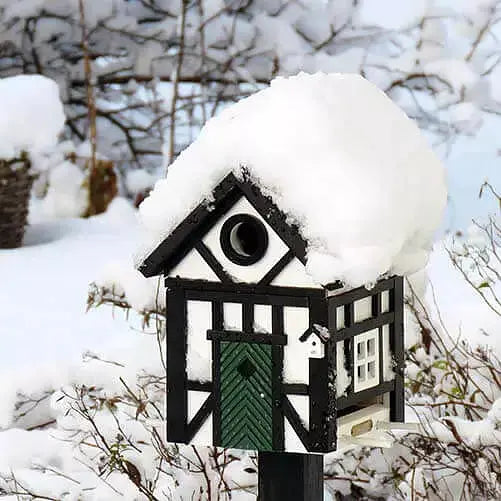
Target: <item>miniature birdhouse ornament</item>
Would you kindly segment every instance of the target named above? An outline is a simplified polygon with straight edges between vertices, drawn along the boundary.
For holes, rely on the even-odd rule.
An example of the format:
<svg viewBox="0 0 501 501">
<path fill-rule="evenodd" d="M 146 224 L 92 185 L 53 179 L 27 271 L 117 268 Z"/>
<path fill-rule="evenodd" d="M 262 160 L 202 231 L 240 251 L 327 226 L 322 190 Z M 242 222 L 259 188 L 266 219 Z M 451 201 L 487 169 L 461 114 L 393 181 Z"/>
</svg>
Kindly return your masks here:
<svg viewBox="0 0 501 501">
<path fill-rule="evenodd" d="M 320 359 L 324 358 L 325 352 L 324 345 L 330 337 L 329 331 L 324 327 L 315 324 L 312 328 L 307 331 L 300 339 L 301 341 L 305 343 L 305 347 L 308 351 L 308 356 L 311 358 L 316 358 Z"/>
<path fill-rule="evenodd" d="M 295 486 L 297 493 L 264 497 L 266 492 L 276 492 L 276 482 L 260 476 L 261 499 L 321 499 L 321 454 L 355 445 L 391 445 L 384 431 L 404 420 L 404 333 L 403 276 L 424 265 L 434 228 L 438 223 L 445 199 L 443 169 L 412 122 L 385 95 L 361 77 L 354 75 L 305 75 L 275 80 L 268 88 L 232 106 L 207 123 L 197 140 L 171 165 L 166 179 L 159 182 L 141 207 L 141 217 L 154 236 L 137 267 L 146 277 L 164 275 L 167 298 L 167 439 L 172 442 L 259 450 L 260 469 L 280 473 L 288 460 L 288 475 L 297 470 L 315 474 L 318 488 Z M 427 195 L 415 187 L 426 186 Z"/>
</svg>

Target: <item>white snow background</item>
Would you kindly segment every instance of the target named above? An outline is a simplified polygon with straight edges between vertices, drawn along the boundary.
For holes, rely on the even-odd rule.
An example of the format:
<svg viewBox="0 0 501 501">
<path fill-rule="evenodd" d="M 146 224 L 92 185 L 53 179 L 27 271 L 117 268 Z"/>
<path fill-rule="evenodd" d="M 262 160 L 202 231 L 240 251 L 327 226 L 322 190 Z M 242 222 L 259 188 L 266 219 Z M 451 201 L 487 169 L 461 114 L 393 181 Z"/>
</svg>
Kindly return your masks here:
<svg viewBox="0 0 501 501">
<path fill-rule="evenodd" d="M 0 353 L 0 427 L 9 426 L 16 392 L 47 389 L 77 381 L 105 381 L 108 377 L 107 371 L 98 372 L 87 370 L 82 356 L 84 352 L 97 353 L 104 358 L 127 361 L 129 372 L 145 366 L 156 353 L 157 344 L 138 332 L 119 310 L 114 317 L 111 310 L 105 307 L 85 313 L 85 301 L 89 283 L 96 279 L 125 274 L 132 291 L 142 283 L 133 273 L 125 272 L 132 263 L 132 254 L 143 237 L 136 212 L 127 201 L 117 198 L 106 214 L 87 219 L 60 219 L 47 215 L 37 201 L 33 202 L 24 246 L 18 250 L 0 250 L 0 338 L 2 342 Z M 452 332 L 460 326 L 463 333 L 471 342 L 490 343 L 501 353 L 501 338 L 487 338 L 479 331 L 479 327 L 493 330 L 498 321 L 468 287 L 449 263 L 441 242 L 437 242 L 427 269 L 435 290 L 442 315 Z M 14 467 L 28 467 L 36 459 L 68 465 L 72 461 L 70 448 L 62 446 L 45 431 L 29 432 L 18 430 L 0 431 L 0 471 L 7 471 Z M 457 187 L 457 193 L 469 193 L 463 197 L 455 198 L 449 208 L 449 216 L 454 220 L 454 214 L 470 214 L 478 210 L 472 203 L 478 175 L 465 167 L 467 161 L 463 158 L 450 169 L 450 178 Z M 52 141 L 41 137 L 39 143 L 32 138 L 34 151 L 44 150 Z M 56 113 L 54 128 L 39 128 L 50 136 L 58 133 Z M 461 148 L 472 150 L 466 139 L 452 154 L 460 157 Z M 28 140 L 15 145 L 13 151 L 28 147 Z M 490 141 L 491 129 L 484 129 L 483 141 Z M 113 268 L 103 269 L 103 263 L 116 262 Z M 138 303 L 145 299 L 142 292 L 137 298 Z"/>
</svg>

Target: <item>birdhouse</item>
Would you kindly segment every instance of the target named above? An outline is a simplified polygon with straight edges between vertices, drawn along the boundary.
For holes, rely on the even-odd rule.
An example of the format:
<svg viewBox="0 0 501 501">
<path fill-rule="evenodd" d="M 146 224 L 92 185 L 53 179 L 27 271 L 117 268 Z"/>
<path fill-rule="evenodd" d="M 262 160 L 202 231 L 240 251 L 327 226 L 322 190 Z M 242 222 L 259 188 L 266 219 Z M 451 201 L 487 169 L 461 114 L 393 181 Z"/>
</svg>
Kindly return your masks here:
<svg viewBox="0 0 501 501">
<path fill-rule="evenodd" d="M 350 444 L 377 439 L 379 423 L 401 422 L 404 418 L 403 371 L 403 304 L 402 277 L 394 276 L 379 281 L 371 288 L 345 289 L 338 281 L 321 286 L 314 282 L 305 269 L 307 246 L 297 227 L 245 172 L 239 179 L 231 172 L 214 188 L 210 205 L 201 202 L 143 261 L 139 270 L 147 277 L 164 275 L 167 294 L 167 437 L 168 441 L 264 451 L 329 452 Z"/>
<path fill-rule="evenodd" d="M 229 107 L 207 123 L 196 140 L 169 167 L 167 178 L 160 181 L 140 208 L 141 218 L 153 237 L 137 266 L 146 277 L 163 275 L 167 292 L 167 437 L 168 441 L 258 450 L 262 458 L 285 451 L 312 457 L 351 445 L 386 445 L 384 430 L 395 428 L 404 420 L 404 386 L 403 277 L 425 266 L 434 233 L 440 222 L 446 198 L 444 169 L 415 125 L 385 94 L 359 75 L 317 74 L 275 79 L 270 86 Z M 321 484 L 321 465 L 315 463 L 316 477 Z"/>
<path fill-rule="evenodd" d="M 425 266 L 435 228 L 439 225 L 446 198 L 444 169 L 412 121 L 382 92 L 359 75 L 303 74 L 273 80 L 270 86 L 229 107 L 207 122 L 195 141 L 169 166 L 167 178 L 159 181 L 140 207 L 140 216 L 151 237 L 136 266 L 147 277 L 163 275 L 167 293 L 167 440 L 174 442 L 258 450 L 258 488 L 261 501 L 293 500 L 316 501 L 323 499 L 323 454 L 355 445 L 391 446 L 386 430 L 404 428 L 404 386 L 403 277 Z"/>
</svg>

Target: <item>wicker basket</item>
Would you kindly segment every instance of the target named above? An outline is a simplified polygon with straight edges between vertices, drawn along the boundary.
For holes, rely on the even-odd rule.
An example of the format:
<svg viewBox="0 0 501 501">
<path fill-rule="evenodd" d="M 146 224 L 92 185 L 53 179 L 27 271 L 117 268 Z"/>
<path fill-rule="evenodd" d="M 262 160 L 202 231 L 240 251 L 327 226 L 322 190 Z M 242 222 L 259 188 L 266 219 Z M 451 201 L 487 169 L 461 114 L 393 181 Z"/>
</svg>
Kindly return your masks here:
<svg viewBox="0 0 501 501">
<path fill-rule="evenodd" d="M 30 163 L 27 156 L 24 154 L 21 158 L 9 161 L 0 159 L 0 248 L 13 248 L 21 246 L 24 234 L 24 231 L 27 220 L 29 200 L 33 177 L 29 172 Z"/>
</svg>

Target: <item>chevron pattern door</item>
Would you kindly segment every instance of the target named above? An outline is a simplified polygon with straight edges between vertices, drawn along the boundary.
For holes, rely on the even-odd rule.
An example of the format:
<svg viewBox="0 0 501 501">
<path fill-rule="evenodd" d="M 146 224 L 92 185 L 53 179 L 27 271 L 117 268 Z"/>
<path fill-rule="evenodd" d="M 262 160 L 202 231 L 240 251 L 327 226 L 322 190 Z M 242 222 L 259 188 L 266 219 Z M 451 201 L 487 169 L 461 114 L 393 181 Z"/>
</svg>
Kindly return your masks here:
<svg viewBox="0 0 501 501">
<path fill-rule="evenodd" d="M 272 345 L 254 343 L 236 342 L 221 342 L 220 376 L 221 444 L 224 447 L 252 450 L 272 450 Z"/>
</svg>

